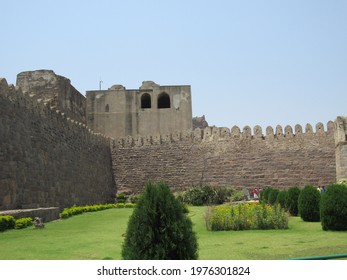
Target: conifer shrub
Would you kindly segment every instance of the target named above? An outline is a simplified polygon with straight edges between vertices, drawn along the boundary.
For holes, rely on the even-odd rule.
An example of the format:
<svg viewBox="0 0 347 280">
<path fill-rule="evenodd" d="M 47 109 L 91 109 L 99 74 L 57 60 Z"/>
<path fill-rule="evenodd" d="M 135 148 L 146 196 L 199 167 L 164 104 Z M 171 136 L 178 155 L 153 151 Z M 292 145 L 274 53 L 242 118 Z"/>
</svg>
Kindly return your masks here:
<svg viewBox="0 0 347 280">
<path fill-rule="evenodd" d="M 148 260 L 152 259 L 161 260 L 180 260 L 197 259 L 197 255 L 198 246 L 196 236 L 192 229 L 192 223 L 188 216 L 184 212 L 184 208 L 181 202 L 176 199 L 165 182 L 156 184 L 148 183 L 142 196 L 139 200 L 129 220 L 125 239 L 122 248 L 122 258 L 128 260 Z"/>
<path fill-rule="evenodd" d="M 289 188 L 286 194 L 285 205 L 285 207 L 292 216 L 298 216 L 298 200 L 301 190 L 297 187 L 293 187 Z"/>
<path fill-rule="evenodd" d="M 268 201 L 269 195 L 272 190 L 272 188 L 270 187 L 266 187 L 265 189 L 260 192 L 260 202 L 263 203 L 268 203 Z"/>
<path fill-rule="evenodd" d="M 306 185 L 301 191 L 298 200 L 298 208 L 300 216 L 304 221 L 315 222 L 320 221 L 320 203 L 321 195 L 317 188 L 311 185 Z"/>
<path fill-rule="evenodd" d="M 323 230 L 334 230 L 343 231 L 347 230 L 347 189 L 346 185 L 342 184 L 334 184 L 327 187 L 327 191 L 323 194 L 322 194 L 320 207 L 321 221 L 322 226 Z"/>
<path fill-rule="evenodd" d="M 279 190 L 277 189 L 270 189 L 268 196 L 268 203 L 272 205 L 275 205 L 276 203 L 277 197 L 279 193 Z"/>
<path fill-rule="evenodd" d="M 285 209 L 286 208 L 285 204 L 287 192 L 286 190 L 283 190 L 279 191 L 279 192 L 276 199 L 276 204 L 278 204 L 282 207 L 281 208 Z"/>
</svg>

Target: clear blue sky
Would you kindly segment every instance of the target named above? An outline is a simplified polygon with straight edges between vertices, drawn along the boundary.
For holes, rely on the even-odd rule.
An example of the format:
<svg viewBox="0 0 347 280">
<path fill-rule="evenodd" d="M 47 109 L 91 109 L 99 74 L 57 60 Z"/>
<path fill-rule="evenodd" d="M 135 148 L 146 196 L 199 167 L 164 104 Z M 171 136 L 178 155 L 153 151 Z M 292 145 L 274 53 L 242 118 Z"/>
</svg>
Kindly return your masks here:
<svg viewBox="0 0 347 280">
<path fill-rule="evenodd" d="M 337 115 L 347 115 L 347 1 L 294 0 L 252 1 L 219 0 L 207 1 L 140 0 L 136 1 L 114 0 L 82 1 L 64 0 L 54 1 L 0 0 L 1 13 L 0 76 L 5 77 L 9 83 L 15 83 L 17 72 L 47 68 L 70 79 L 73 85 L 84 94 L 86 90 L 98 89 L 100 77 L 104 89 L 116 84 L 122 84 L 128 88 L 138 88 L 144 80 L 152 80 L 161 85 L 188 84 L 192 86 L 194 116 L 205 114 L 210 125 L 231 127 L 236 124 L 240 127 L 262 125 L 264 132 L 267 125 L 290 125 L 323 122 L 325 126 L 329 120 L 334 120 Z"/>
</svg>

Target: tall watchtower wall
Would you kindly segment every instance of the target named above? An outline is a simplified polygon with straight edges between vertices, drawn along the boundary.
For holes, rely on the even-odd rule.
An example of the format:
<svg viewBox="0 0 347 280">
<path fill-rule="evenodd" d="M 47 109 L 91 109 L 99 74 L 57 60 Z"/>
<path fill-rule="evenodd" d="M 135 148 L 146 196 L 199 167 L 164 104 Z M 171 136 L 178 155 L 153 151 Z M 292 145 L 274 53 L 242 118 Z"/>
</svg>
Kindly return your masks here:
<svg viewBox="0 0 347 280">
<path fill-rule="evenodd" d="M 238 127 L 226 128 L 208 127 L 202 130 L 198 128 L 191 132 L 133 138 L 131 137 L 115 140 L 112 145 L 112 155 L 115 180 L 117 184 L 118 191 L 140 191 L 147 181 L 159 181 L 164 180 L 174 187 L 182 189 L 196 185 L 208 184 L 214 186 L 234 186 L 261 187 L 270 186 L 278 188 L 284 188 L 292 186 L 304 186 L 305 184 L 324 185 L 335 182 L 336 177 L 334 130 L 334 122 L 329 122 L 325 131 L 322 123 L 318 123 L 314 131 L 312 125 L 306 125 L 305 133 L 300 125 L 296 125 L 294 129 L 287 125 L 284 130 L 280 125 L 275 128 L 267 127 L 265 136 L 261 127 L 257 126 L 253 130 L 248 126 L 244 127 L 242 131 Z"/>
<path fill-rule="evenodd" d="M 0 178 L 0 210 L 27 208 L 50 207 L 56 206 L 61 208 L 77 204 L 85 204 L 104 203 L 110 201 L 115 194 L 109 145 L 109 139 L 101 135 L 93 133 L 86 125 L 81 122 L 73 120 L 60 111 L 51 109 L 49 104 L 45 105 L 34 97 L 30 97 L 29 93 L 23 93 L 20 89 L 8 84 L 5 79 L 0 79 Z"/>
<path fill-rule="evenodd" d="M 86 98 L 77 90 L 72 86 L 70 80 L 62 76 L 57 75 L 51 70 L 37 70 L 33 71 L 20 72 L 17 76 L 17 80 L 16 85 L 21 89 L 23 93 L 43 103 L 54 110 L 61 110 L 66 116 L 79 122 L 86 123 Z"/>
</svg>

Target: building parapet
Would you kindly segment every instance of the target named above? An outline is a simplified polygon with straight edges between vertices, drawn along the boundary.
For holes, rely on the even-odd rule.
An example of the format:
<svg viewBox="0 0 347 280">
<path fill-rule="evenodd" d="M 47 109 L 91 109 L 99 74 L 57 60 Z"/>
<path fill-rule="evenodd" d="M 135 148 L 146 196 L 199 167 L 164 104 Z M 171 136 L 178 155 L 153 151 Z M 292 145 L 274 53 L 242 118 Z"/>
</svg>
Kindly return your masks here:
<svg viewBox="0 0 347 280">
<path fill-rule="evenodd" d="M 334 137 L 335 125 L 333 121 L 329 121 L 326 126 L 326 130 L 324 129 L 324 125 L 320 122 L 315 125 L 315 131 L 310 123 L 305 125 L 305 132 L 300 124 L 295 125 L 294 130 L 290 125 L 285 126 L 284 131 L 282 126 L 277 125 L 275 129 L 271 126 L 267 126 L 265 136 L 261 127 L 257 125 L 252 130 L 250 126 L 246 126 L 241 130 L 238 126 L 234 126 L 230 129 L 227 127 L 207 127 L 204 129 L 197 128 L 193 131 L 179 132 L 163 135 L 149 135 L 136 137 L 128 136 L 124 138 L 115 139 L 113 142 L 113 146 L 126 147 L 136 147 L 152 145 L 159 145 L 165 143 L 172 143 L 180 141 L 200 142 L 217 141 L 232 141 L 236 140 L 251 141 L 257 141 L 261 140 L 266 141 L 281 141 L 292 140 L 298 138 L 321 137 Z"/>
</svg>

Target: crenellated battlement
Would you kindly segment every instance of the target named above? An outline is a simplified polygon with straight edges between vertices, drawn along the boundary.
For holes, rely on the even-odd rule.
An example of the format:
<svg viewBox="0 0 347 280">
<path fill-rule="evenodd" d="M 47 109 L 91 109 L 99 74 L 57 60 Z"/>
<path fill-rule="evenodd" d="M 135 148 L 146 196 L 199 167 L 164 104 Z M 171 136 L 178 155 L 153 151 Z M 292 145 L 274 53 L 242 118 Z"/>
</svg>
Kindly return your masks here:
<svg viewBox="0 0 347 280">
<path fill-rule="evenodd" d="M 32 115 L 37 116 L 47 121 L 55 124 L 59 123 L 64 126 L 73 133 L 83 134 L 84 136 L 93 140 L 93 142 L 107 143 L 110 139 L 102 134 L 93 132 L 90 128 L 83 123 L 67 117 L 65 113 L 58 110 L 53 107 L 50 107 L 50 102 L 46 103 L 41 99 L 37 99 L 25 93 L 18 87 L 16 87 L 12 84 L 8 84 L 5 78 L 0 78 L 0 95 L 6 99 L 15 107 L 20 108 L 24 107 L 30 111 Z"/>
<path fill-rule="evenodd" d="M 116 145 L 120 147 L 136 147 L 152 145 L 159 145 L 165 143 L 172 143 L 180 141 L 200 142 L 217 141 L 265 141 L 291 141 L 294 139 L 308 139 L 314 137 L 333 137 L 336 125 L 332 120 L 327 123 L 326 130 L 322 122 L 316 124 L 314 130 L 312 124 L 306 124 L 304 131 L 300 124 L 295 125 L 294 129 L 288 125 L 284 127 L 277 125 L 275 129 L 270 126 L 266 127 L 264 134 L 263 129 L 258 124 L 252 130 L 250 126 L 244 126 L 242 130 L 237 126 L 233 126 L 230 130 L 228 127 L 208 127 L 204 129 L 197 128 L 193 131 L 187 131 L 182 133 L 178 132 L 172 134 L 160 135 L 151 135 L 135 137 L 128 136 L 125 138 L 121 138 L 114 140 L 113 145 Z"/>
</svg>

